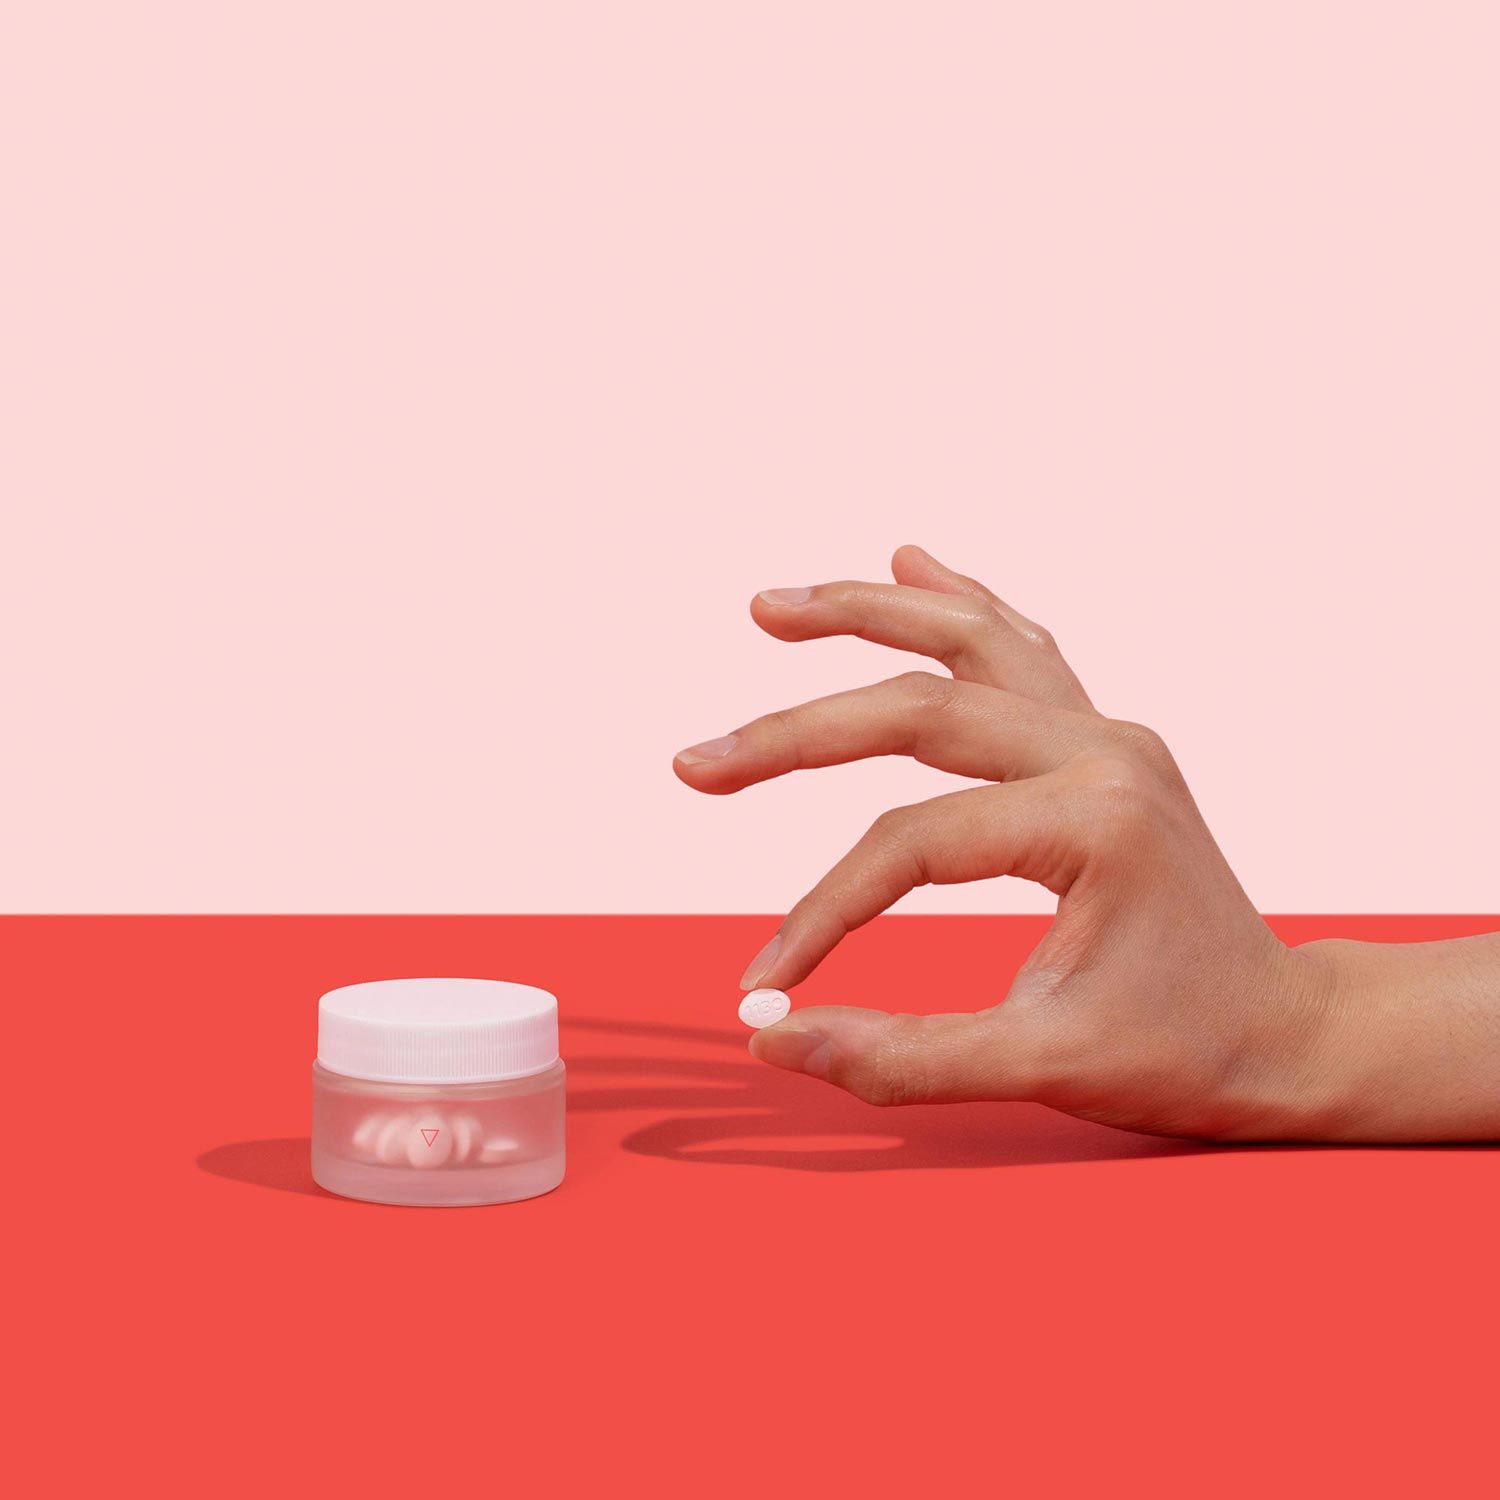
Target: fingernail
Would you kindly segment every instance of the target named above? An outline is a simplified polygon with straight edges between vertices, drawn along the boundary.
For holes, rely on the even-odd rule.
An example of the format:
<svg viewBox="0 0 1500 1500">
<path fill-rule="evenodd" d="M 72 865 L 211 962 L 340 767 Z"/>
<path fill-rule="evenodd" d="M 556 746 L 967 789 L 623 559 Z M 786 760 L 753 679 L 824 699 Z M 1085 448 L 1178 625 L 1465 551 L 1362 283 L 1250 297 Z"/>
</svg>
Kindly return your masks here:
<svg viewBox="0 0 1500 1500">
<path fill-rule="evenodd" d="M 749 963 L 740 981 L 741 989 L 748 990 L 755 988 L 765 974 L 769 972 L 779 954 L 782 944 L 781 934 L 777 932 L 763 947 Z"/>
<path fill-rule="evenodd" d="M 829 1036 L 816 1029 L 802 1029 L 786 1021 L 755 1032 L 750 1042 L 750 1050 L 757 1059 L 770 1065 L 826 1080 L 831 1072 L 832 1046 Z"/>
<path fill-rule="evenodd" d="M 811 587 L 791 588 L 773 589 L 761 591 L 759 598 L 772 605 L 794 605 L 808 602 L 813 592 Z"/>
<path fill-rule="evenodd" d="M 706 741 L 679 752 L 674 759 L 689 764 L 722 758 L 730 753 L 738 742 L 738 734 L 731 734 Z"/>
</svg>

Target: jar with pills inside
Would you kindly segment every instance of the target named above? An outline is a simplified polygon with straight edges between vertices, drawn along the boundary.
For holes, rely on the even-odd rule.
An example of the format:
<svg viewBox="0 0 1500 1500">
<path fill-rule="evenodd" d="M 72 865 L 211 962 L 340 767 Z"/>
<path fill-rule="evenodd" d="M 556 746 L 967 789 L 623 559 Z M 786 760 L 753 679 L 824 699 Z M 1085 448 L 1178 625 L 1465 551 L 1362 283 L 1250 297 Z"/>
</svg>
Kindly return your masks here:
<svg viewBox="0 0 1500 1500">
<path fill-rule="evenodd" d="M 346 986 L 323 995 L 319 1007 L 318 1054 L 313 1073 L 312 1174 L 319 1185 L 341 1196 L 403 1206 L 454 1206 L 492 1204 L 534 1197 L 556 1188 L 564 1175 L 564 1066 L 558 1053 L 556 1000 L 538 988 L 494 980 L 440 978 L 388 980 Z"/>
</svg>

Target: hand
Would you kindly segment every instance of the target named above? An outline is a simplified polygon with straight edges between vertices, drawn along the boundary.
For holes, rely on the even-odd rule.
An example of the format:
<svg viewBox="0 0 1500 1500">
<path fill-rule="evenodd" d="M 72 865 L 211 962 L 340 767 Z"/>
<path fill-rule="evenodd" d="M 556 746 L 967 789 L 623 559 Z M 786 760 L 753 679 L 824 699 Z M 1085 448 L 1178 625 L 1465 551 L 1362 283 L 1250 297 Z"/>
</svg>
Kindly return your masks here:
<svg viewBox="0 0 1500 1500">
<path fill-rule="evenodd" d="M 1336 967 L 1324 954 L 1286 948 L 1261 920 L 1220 853 L 1168 749 L 1150 729 L 1098 714 L 1049 634 L 973 580 L 953 572 L 915 546 L 893 557 L 894 585 L 842 581 L 757 595 L 751 613 L 763 630 L 787 642 L 847 634 L 940 660 L 952 678 L 917 671 L 769 715 L 676 756 L 676 774 L 693 789 L 721 795 L 794 771 L 895 753 L 990 783 L 887 812 L 793 910 L 747 970 L 741 985 L 789 988 L 805 978 L 843 937 L 919 885 L 1018 875 L 1057 893 L 1057 918 L 1000 1003 L 976 1014 L 916 1016 L 837 1006 L 804 1007 L 750 1040 L 760 1060 L 828 1080 L 874 1104 L 1033 1099 L 1088 1119 L 1141 1131 L 1231 1139 L 1376 1135 L 1350 1097 L 1355 1079 L 1333 1062 L 1344 1014 Z"/>
</svg>

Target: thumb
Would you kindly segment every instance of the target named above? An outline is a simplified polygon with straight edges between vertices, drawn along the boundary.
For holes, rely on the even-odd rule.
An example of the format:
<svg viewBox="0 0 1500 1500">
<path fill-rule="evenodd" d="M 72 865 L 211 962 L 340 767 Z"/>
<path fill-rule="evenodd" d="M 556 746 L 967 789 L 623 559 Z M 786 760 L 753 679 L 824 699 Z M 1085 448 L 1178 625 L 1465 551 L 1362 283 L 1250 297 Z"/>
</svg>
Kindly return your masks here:
<svg viewBox="0 0 1500 1500">
<path fill-rule="evenodd" d="M 1029 1046 L 1013 1012 L 1003 1004 L 979 1013 L 920 1016 L 841 1006 L 809 1007 L 753 1034 L 749 1051 L 761 1062 L 828 1081 L 873 1105 L 1029 1098 Z"/>
</svg>

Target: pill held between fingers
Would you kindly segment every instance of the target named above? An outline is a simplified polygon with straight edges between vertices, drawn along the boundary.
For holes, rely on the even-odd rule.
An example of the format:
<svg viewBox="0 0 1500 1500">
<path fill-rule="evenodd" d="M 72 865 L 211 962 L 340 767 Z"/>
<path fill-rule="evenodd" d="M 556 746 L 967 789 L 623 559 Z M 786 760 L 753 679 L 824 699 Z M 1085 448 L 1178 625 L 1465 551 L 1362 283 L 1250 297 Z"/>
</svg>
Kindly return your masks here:
<svg viewBox="0 0 1500 1500">
<path fill-rule="evenodd" d="M 741 1001 L 738 1010 L 739 1018 L 748 1026 L 758 1029 L 774 1024 L 787 1016 L 791 1008 L 790 997 L 782 991 L 774 989 L 756 989 L 746 994 Z"/>
</svg>

